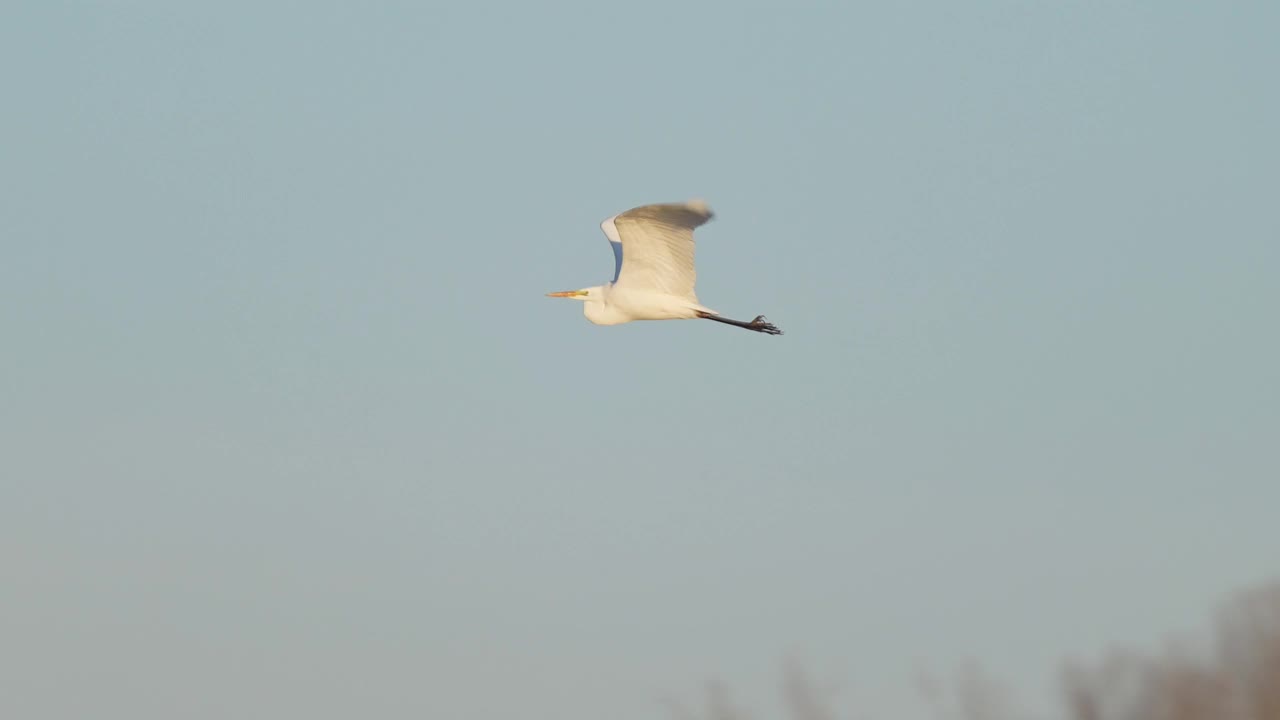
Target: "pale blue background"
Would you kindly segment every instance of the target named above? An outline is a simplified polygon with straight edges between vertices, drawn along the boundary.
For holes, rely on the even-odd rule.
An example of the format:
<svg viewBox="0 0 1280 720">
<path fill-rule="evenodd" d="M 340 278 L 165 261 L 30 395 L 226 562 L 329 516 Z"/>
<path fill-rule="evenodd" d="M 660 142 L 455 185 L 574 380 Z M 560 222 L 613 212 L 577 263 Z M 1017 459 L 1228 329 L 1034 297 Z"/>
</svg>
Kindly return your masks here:
<svg viewBox="0 0 1280 720">
<path fill-rule="evenodd" d="M 795 655 L 840 691 L 841 705 L 880 717 L 924 717 L 913 684 L 922 665 L 944 674 L 972 656 L 1038 709 L 1050 705 L 1059 659 L 1095 656 L 1116 643 L 1155 648 L 1168 633 L 1200 629 L 1227 593 L 1274 576 L 1280 556 L 1280 334 L 1280 140 L 1280 6 L 1271 2 L 780 4 L 149 2 L 9 3 L 0 13 L 0 330 L 0 568 L 0 716 L 19 718 L 666 718 L 663 697 L 695 702 L 708 678 L 721 677 L 761 718 L 776 709 L 780 662 Z M 733 318 L 765 313 L 788 333 L 776 339 L 700 321 L 592 327 L 577 304 L 542 295 L 607 281 L 613 262 L 598 221 L 639 203 L 707 197 L 718 217 L 699 232 L 700 298 Z"/>
</svg>

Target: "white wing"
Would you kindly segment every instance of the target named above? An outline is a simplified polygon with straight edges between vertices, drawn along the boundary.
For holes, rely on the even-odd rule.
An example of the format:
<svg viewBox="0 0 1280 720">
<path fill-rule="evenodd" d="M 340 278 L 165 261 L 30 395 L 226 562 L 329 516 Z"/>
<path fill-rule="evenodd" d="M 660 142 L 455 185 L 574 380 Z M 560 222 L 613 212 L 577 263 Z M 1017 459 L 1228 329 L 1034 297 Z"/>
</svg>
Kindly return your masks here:
<svg viewBox="0 0 1280 720">
<path fill-rule="evenodd" d="M 654 291 L 695 299 L 694 230 L 714 216 L 705 202 L 695 200 L 685 203 L 648 205 L 635 208 L 605 220 L 601 227 L 613 246 L 616 262 L 615 283 L 619 288 Z"/>
<path fill-rule="evenodd" d="M 622 241 L 619 235 L 614 222 L 617 217 L 616 215 L 604 220 L 601 224 L 601 228 L 609 240 L 615 259 L 615 274 L 612 282 L 616 284 L 622 269 L 623 257 Z"/>
</svg>

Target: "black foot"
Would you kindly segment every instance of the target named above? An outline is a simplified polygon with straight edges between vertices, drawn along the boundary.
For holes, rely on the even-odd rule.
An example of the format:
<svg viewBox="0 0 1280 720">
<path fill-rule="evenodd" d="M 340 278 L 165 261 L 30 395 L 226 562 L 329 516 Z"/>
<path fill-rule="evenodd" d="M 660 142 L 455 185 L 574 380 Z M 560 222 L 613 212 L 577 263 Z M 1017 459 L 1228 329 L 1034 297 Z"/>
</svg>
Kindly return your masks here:
<svg viewBox="0 0 1280 720">
<path fill-rule="evenodd" d="M 772 335 L 782 335 L 782 331 L 772 324 L 766 321 L 765 317 L 761 315 L 756 317 L 747 325 L 748 329 Z"/>
<path fill-rule="evenodd" d="M 782 331 L 772 324 L 768 322 L 764 316 L 758 316 L 751 321 L 747 322 L 722 317 L 714 314 L 703 312 L 697 312 L 698 317 L 710 320 L 717 322 L 772 335 L 781 335 Z"/>
</svg>

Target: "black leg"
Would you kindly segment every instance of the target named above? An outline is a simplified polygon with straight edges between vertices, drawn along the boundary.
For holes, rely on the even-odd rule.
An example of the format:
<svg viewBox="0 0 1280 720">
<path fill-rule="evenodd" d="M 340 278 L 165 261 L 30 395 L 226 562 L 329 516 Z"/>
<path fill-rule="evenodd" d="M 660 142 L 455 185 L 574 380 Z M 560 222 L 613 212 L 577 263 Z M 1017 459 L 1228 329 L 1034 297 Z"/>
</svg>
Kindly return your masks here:
<svg viewBox="0 0 1280 720">
<path fill-rule="evenodd" d="M 698 317 L 755 331 L 772 335 L 779 335 L 784 334 L 777 327 L 766 321 L 765 316 L 758 316 L 749 322 L 740 321 L 706 313 L 699 312 Z"/>
</svg>

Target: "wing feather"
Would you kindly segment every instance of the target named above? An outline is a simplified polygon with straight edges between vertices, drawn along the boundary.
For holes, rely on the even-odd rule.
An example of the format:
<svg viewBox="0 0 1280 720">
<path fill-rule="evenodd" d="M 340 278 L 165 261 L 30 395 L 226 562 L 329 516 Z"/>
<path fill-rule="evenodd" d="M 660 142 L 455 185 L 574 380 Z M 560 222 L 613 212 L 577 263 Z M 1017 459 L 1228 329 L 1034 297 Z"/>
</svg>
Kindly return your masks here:
<svg viewBox="0 0 1280 720">
<path fill-rule="evenodd" d="M 601 229 L 605 234 L 609 241 L 615 258 L 615 274 L 612 282 L 616 284 L 622 269 L 623 259 L 623 252 L 622 241 L 619 235 L 614 222 L 617 216 L 613 216 L 601 222 Z"/>
<path fill-rule="evenodd" d="M 705 203 L 697 200 L 684 203 L 646 205 L 631 209 L 607 220 L 601 225 L 614 247 L 616 262 L 615 285 L 629 289 L 655 291 L 690 298 L 696 302 L 694 287 L 696 280 L 694 230 L 712 218 L 713 214 Z"/>
</svg>

